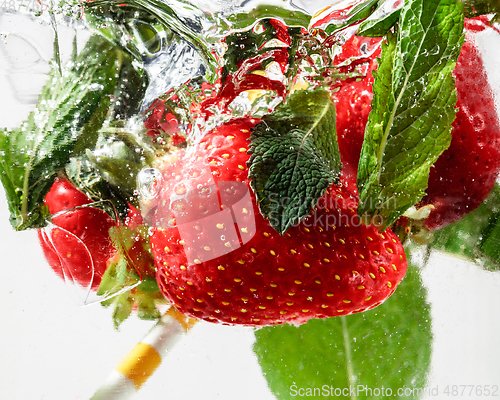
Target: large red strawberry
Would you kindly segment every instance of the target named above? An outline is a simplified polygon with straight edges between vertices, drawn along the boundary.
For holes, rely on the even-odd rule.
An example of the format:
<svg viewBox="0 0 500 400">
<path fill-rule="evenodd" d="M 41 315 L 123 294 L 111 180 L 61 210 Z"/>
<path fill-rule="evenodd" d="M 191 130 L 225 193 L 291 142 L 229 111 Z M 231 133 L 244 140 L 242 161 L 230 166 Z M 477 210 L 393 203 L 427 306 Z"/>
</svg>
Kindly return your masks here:
<svg viewBox="0 0 500 400">
<path fill-rule="evenodd" d="M 166 169 L 164 176 L 166 181 L 161 191 L 152 218 L 153 231 L 151 241 L 156 264 L 158 285 L 168 300 L 186 315 L 213 322 L 259 326 L 286 322 L 300 324 L 312 318 L 344 315 L 366 310 L 377 306 L 392 294 L 406 273 L 406 258 L 401 244 L 390 229 L 380 234 L 375 226 L 361 226 L 356 213 L 357 199 L 346 186 L 332 186 L 321 200 L 316 210 L 299 225 L 291 228 L 281 237 L 260 214 L 248 181 L 247 155 L 249 131 L 256 121 L 250 120 L 236 120 L 209 132 L 195 150 Z"/>
<path fill-rule="evenodd" d="M 439 157 L 430 173 L 427 195 L 422 202 L 426 204 L 433 204 L 435 208 L 425 222 L 429 228 L 438 228 L 457 220 L 480 205 L 491 191 L 500 172 L 500 126 L 493 95 L 476 41 L 477 34 L 487 31 L 491 34 L 498 35 L 498 31 L 489 25 L 486 17 L 465 20 L 466 41 L 462 48 L 455 71 L 457 94 L 458 100 L 457 104 L 458 110 L 453 126 L 451 146 Z"/>
<path fill-rule="evenodd" d="M 92 203 L 91 199 L 73 186 L 66 180 L 57 178 L 47 195 L 45 201 L 51 215 L 61 213 L 53 217 L 51 227 L 39 230 L 38 235 L 43 251 L 48 262 L 57 275 L 83 287 L 89 287 L 96 290 L 107 267 L 108 259 L 114 254 L 115 249 L 109 235 L 109 229 L 117 225 L 104 211 L 90 207 L 84 207 L 71 210 L 72 208 Z"/>
</svg>

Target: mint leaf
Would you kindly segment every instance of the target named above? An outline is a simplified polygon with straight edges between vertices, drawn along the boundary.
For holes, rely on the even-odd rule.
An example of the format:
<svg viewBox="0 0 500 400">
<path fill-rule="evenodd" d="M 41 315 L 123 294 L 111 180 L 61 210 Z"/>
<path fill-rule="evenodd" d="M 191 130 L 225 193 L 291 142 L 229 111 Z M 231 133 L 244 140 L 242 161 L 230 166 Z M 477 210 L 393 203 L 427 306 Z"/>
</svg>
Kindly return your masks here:
<svg viewBox="0 0 500 400">
<path fill-rule="evenodd" d="M 256 340 L 253 348 L 271 390 L 279 400 L 298 398 L 297 393 L 292 391 L 301 388 L 335 388 L 344 389 L 364 387 L 372 388 L 390 388 L 394 391 L 387 398 L 396 398 L 396 389 L 406 387 L 425 387 L 430 365 L 432 337 L 430 307 L 426 300 L 426 292 L 421 282 L 419 270 L 415 265 L 409 265 L 407 275 L 391 298 L 375 309 L 357 314 L 320 320 L 312 320 L 298 327 L 287 325 L 263 328 L 255 332 Z M 363 392 L 359 391 L 353 398 L 350 393 L 335 396 L 339 398 L 374 399 L 386 398 L 382 394 Z"/>
<path fill-rule="evenodd" d="M 275 230 L 282 234 L 291 226 L 299 222 L 307 216 L 328 187 L 336 180 L 341 168 L 340 157 L 337 140 L 335 110 L 328 91 L 320 89 L 313 91 L 297 91 L 290 96 L 287 103 L 276 109 L 274 113 L 263 118 L 263 121 L 255 126 L 250 137 L 251 143 L 249 149 L 250 158 L 248 162 L 250 183 L 256 195 L 261 213 L 267 218 Z"/>
<path fill-rule="evenodd" d="M 69 68 L 60 75 L 58 69 L 53 70 L 42 92 L 36 109 L 20 127 L 10 132 L 0 132 L 0 178 L 5 188 L 11 217 L 11 224 L 17 230 L 44 226 L 43 198 L 49 189 L 58 170 L 66 164 L 71 156 L 76 155 L 87 147 L 91 147 L 97 138 L 97 131 L 101 128 L 110 105 L 110 95 L 114 92 L 118 75 L 123 59 L 123 54 L 99 36 L 93 36 Z"/>
<path fill-rule="evenodd" d="M 393 27 L 400 17 L 401 12 L 400 8 L 386 15 L 381 18 L 375 19 L 370 19 L 365 21 L 361 23 L 358 29 L 357 34 L 358 36 L 369 37 L 382 37 Z"/>
<path fill-rule="evenodd" d="M 497 184 L 487 199 L 475 210 L 468 214 L 460 220 L 445 227 L 435 232 L 433 241 L 430 246 L 433 249 L 444 252 L 466 259 L 479 265 L 486 270 L 496 271 L 500 271 L 500 186 Z"/>
<path fill-rule="evenodd" d="M 387 227 L 423 196 L 428 183 L 429 170 L 439 156 L 449 145 L 451 138 L 451 124 L 455 117 L 456 92 L 452 73 L 463 42 L 463 15 L 461 2 L 454 0 L 412 0 L 404 3 L 396 36 L 388 35 L 388 43 L 384 45 L 379 68 L 374 77 L 372 108 L 369 117 L 358 170 L 358 186 L 360 193 L 360 202 L 358 213 L 368 221 L 376 217 L 382 219 L 376 222 Z"/>
</svg>

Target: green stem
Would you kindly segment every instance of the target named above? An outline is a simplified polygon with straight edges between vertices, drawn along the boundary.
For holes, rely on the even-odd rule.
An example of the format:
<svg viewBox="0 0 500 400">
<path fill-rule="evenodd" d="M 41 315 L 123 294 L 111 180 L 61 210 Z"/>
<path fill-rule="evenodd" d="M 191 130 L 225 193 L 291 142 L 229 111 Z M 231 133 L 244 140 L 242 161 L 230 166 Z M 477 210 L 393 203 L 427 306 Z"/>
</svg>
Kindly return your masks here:
<svg viewBox="0 0 500 400">
<path fill-rule="evenodd" d="M 349 333 L 348 331 L 346 317 L 341 315 L 340 317 L 342 324 L 343 339 L 344 343 L 346 358 L 346 366 L 348 379 L 350 387 L 354 387 L 355 382 L 353 370 L 351 350 Z M 351 400 L 356 400 L 357 398 L 354 393 L 351 396 Z"/>
</svg>

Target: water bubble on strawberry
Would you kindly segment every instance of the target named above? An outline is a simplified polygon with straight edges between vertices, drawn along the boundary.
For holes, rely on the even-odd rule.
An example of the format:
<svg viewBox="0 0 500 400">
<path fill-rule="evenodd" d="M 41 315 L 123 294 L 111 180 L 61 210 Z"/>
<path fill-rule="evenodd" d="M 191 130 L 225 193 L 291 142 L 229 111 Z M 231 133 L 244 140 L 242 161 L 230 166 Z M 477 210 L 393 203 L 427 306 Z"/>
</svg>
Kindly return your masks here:
<svg viewBox="0 0 500 400">
<path fill-rule="evenodd" d="M 54 224 L 50 223 L 47 227 L 39 231 L 39 239 L 45 243 L 44 252 L 57 275 L 64 279 L 71 296 L 76 303 L 84 305 L 96 301 L 92 297 L 96 294 L 91 291 L 91 287 L 100 279 L 96 274 L 92 255 L 83 241 L 77 236 L 71 232 Z M 75 267 L 75 263 L 79 265 L 78 271 Z"/>
<path fill-rule="evenodd" d="M 161 172 L 154 168 L 145 168 L 138 173 L 137 179 L 137 183 L 138 189 L 140 193 L 144 200 L 151 200 L 157 197 L 159 193 L 161 186 L 163 178 Z"/>
</svg>

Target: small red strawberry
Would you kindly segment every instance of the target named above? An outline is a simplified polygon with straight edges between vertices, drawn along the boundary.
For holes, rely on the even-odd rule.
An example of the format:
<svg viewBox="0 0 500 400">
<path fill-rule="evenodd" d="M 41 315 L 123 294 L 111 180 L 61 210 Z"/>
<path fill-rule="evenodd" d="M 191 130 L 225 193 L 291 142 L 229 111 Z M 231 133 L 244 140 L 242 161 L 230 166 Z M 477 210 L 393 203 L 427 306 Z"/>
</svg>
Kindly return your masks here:
<svg viewBox="0 0 500 400">
<path fill-rule="evenodd" d="M 491 191 L 500 172 L 500 124 L 494 102 L 494 98 L 476 42 L 477 34 L 487 31 L 498 36 L 498 31 L 489 25 L 486 17 L 465 20 L 466 39 L 457 62 L 455 71 L 457 94 L 458 99 L 457 103 L 458 111 L 453 126 L 451 145 L 439 158 L 430 172 L 427 195 L 423 200 L 423 204 L 432 204 L 435 208 L 425 222 L 428 228 L 439 228 L 457 220 L 479 206 Z"/>
<path fill-rule="evenodd" d="M 70 283 L 82 288 L 89 289 L 96 293 L 103 306 L 113 306 L 113 320 L 116 328 L 135 310 L 139 318 L 149 320 L 158 318 L 159 312 L 156 307 L 166 302 L 158 289 L 155 278 L 154 260 L 150 250 L 148 228 L 138 210 L 129 204 L 129 214 L 122 225 L 117 223 L 103 211 L 92 207 L 79 207 L 92 203 L 92 200 L 66 180 L 57 178 L 46 197 L 45 202 L 52 216 L 52 225 L 38 231 L 39 240 L 45 256 L 49 264 L 59 277 Z M 142 282 L 137 286 L 141 278 Z"/>
<path fill-rule="evenodd" d="M 248 181 L 247 155 L 249 133 L 256 120 L 235 120 L 209 132 L 195 150 L 168 168 L 164 174 L 166 182 L 159 195 L 157 208 L 153 211 L 151 244 L 156 264 L 158 285 L 167 299 L 186 315 L 213 322 L 254 326 L 287 323 L 300 324 L 310 319 L 350 314 L 376 307 L 392 294 L 406 273 L 406 259 L 402 245 L 392 231 L 378 232 L 377 227 L 361 225 L 356 214 L 357 199 L 346 186 L 332 186 L 320 202 L 315 211 L 297 226 L 292 227 L 281 237 L 260 214 Z"/>
<path fill-rule="evenodd" d="M 66 180 L 57 178 L 44 200 L 51 215 L 63 212 L 52 219 L 53 227 L 38 230 L 38 236 L 45 256 L 49 264 L 59 277 L 69 280 L 83 287 L 91 287 L 95 292 L 107 267 L 107 261 L 115 251 L 113 244 L 109 236 L 109 229 L 117 225 L 104 211 L 90 207 L 85 207 L 72 210 L 72 208 L 92 203 L 91 199 L 73 186 Z"/>
</svg>

